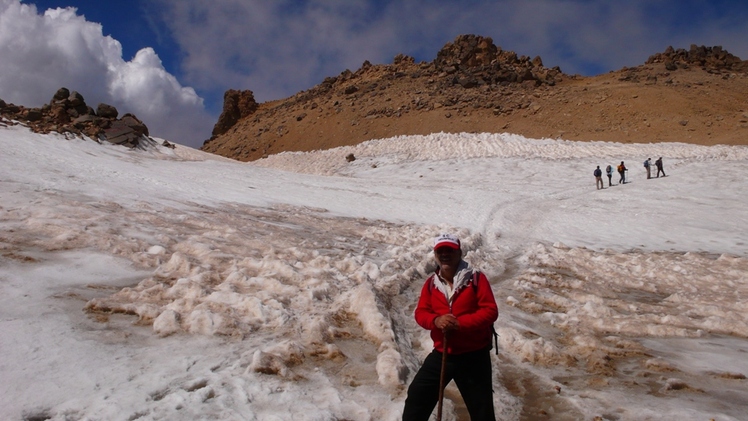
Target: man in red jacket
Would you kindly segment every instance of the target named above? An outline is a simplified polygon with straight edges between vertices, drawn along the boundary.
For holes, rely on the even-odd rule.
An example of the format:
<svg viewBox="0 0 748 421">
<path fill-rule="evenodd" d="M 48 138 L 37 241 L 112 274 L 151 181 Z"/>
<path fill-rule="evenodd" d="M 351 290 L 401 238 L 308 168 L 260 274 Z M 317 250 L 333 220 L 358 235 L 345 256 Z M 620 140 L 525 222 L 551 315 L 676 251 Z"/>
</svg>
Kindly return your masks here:
<svg viewBox="0 0 748 421">
<path fill-rule="evenodd" d="M 435 348 L 427 357 L 409 387 L 403 414 L 403 421 L 427 421 L 439 399 L 442 352 L 447 353 L 444 386 L 454 379 L 466 405 L 472 421 L 495 421 L 493 402 L 491 359 L 490 355 L 493 323 L 497 320 L 498 310 L 491 287 L 485 275 L 472 268 L 463 260 L 460 240 L 453 235 L 441 234 L 434 241 L 434 252 L 438 266 L 436 272 L 428 278 L 422 288 L 415 314 L 416 323 L 430 331 Z M 445 334 L 447 346 L 445 351 Z"/>
</svg>

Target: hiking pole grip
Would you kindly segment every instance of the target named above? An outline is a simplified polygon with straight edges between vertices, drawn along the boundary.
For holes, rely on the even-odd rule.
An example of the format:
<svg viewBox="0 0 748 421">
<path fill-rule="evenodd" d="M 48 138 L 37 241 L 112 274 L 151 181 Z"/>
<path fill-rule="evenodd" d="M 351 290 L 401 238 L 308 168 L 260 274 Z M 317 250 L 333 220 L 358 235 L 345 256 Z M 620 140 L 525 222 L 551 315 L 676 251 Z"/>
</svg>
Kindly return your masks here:
<svg viewBox="0 0 748 421">
<path fill-rule="evenodd" d="M 441 368 L 440 372 L 439 395 L 438 401 L 436 421 L 442 421 L 442 413 L 444 393 L 445 383 L 446 362 L 447 356 L 448 333 L 444 331 L 443 347 L 442 354 Z"/>
</svg>

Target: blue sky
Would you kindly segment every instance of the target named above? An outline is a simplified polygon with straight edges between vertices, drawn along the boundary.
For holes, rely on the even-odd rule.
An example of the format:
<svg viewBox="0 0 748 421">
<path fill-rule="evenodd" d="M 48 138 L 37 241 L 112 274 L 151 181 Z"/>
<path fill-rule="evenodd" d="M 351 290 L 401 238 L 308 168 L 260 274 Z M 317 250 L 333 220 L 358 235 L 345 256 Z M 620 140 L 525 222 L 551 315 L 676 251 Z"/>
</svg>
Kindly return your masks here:
<svg viewBox="0 0 748 421">
<path fill-rule="evenodd" d="M 403 0 L 398 1 L 334 0 L 147 0 L 115 1 L 85 0 L 0 0 L 0 98 L 20 105 L 41 106 L 61 85 L 81 92 L 89 103 L 107 102 L 144 120 L 154 135 L 197 147 L 207 138 L 221 110 L 223 93 L 228 89 L 251 89 L 259 102 L 288 97 L 346 69 L 357 70 L 366 59 L 375 64 L 390 63 L 399 52 L 415 57 L 417 61 L 432 61 L 440 49 L 458 35 L 469 33 L 492 37 L 496 45 L 524 56 L 541 56 L 546 67 L 559 66 L 565 73 L 589 76 L 644 63 L 649 56 L 668 47 L 687 48 L 692 44 L 721 46 L 743 59 L 748 59 L 748 7 L 747 1 L 647 0 L 611 1 L 566 0 L 489 1 Z M 44 11 L 63 7 L 54 13 Z"/>
</svg>

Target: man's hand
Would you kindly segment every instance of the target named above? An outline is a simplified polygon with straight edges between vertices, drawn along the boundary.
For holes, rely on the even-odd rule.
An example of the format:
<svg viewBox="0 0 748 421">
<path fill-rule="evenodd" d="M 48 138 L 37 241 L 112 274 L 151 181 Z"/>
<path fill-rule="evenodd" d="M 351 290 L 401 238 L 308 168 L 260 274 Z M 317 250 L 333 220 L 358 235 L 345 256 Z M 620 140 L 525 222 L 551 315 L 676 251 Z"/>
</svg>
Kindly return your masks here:
<svg viewBox="0 0 748 421">
<path fill-rule="evenodd" d="M 436 318 L 434 321 L 436 327 L 444 331 L 456 330 L 459 329 L 459 323 L 457 319 L 454 315 L 450 314 L 446 314 Z"/>
</svg>

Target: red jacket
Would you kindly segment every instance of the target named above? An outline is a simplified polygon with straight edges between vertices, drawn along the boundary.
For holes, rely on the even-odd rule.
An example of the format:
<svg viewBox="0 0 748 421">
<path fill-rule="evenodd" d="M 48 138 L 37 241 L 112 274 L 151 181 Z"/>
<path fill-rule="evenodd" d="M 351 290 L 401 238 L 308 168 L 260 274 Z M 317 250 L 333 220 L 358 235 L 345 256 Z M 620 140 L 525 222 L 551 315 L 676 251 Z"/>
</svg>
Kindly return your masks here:
<svg viewBox="0 0 748 421">
<path fill-rule="evenodd" d="M 436 350 L 443 352 L 443 332 L 435 326 L 434 321 L 437 317 L 451 312 L 457 319 L 459 323 L 459 330 L 449 331 L 447 354 L 460 354 L 485 348 L 491 346 L 492 332 L 492 326 L 498 317 L 498 310 L 490 284 L 483 273 L 479 273 L 477 285 L 473 285 L 473 269 L 464 264 L 462 269 L 455 275 L 454 283 L 455 291 L 453 295 L 451 307 L 443 290 L 442 282 L 436 274 L 429 277 L 424 284 L 415 313 L 416 322 L 422 327 L 431 331 L 431 336 Z"/>
</svg>

